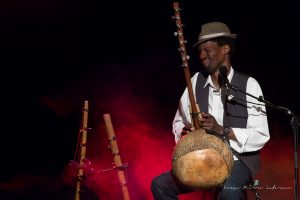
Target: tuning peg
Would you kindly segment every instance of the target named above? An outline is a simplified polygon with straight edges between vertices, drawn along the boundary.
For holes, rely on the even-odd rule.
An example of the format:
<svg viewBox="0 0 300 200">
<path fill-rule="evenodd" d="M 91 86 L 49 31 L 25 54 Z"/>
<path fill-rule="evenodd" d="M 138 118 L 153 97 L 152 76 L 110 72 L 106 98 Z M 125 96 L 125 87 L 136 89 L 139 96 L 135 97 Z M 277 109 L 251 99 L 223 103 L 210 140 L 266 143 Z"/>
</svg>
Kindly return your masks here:
<svg viewBox="0 0 300 200">
<path fill-rule="evenodd" d="M 172 20 L 177 20 L 181 18 L 178 16 L 172 16 L 172 18 L 171 16 Z"/>
<path fill-rule="evenodd" d="M 185 43 L 186 45 L 187 41 L 188 40 L 184 40 L 180 41 L 180 43 L 181 44 Z"/>
<path fill-rule="evenodd" d="M 176 10 L 175 8 L 175 12 L 176 12 L 183 10 L 181 8 L 177 8 Z"/>
<path fill-rule="evenodd" d="M 174 36 L 179 36 L 183 34 L 176 32 L 175 33 L 174 31 Z"/>
<path fill-rule="evenodd" d="M 182 64 L 181 67 L 186 68 L 188 66 L 186 64 Z"/>
<path fill-rule="evenodd" d="M 182 57 L 183 62 L 184 61 L 188 61 L 190 58 L 190 56 L 188 55 L 184 56 L 183 54 Z"/>
<path fill-rule="evenodd" d="M 182 53 L 183 52 L 185 52 L 185 49 L 181 47 L 180 46 L 177 50 Z"/>
</svg>

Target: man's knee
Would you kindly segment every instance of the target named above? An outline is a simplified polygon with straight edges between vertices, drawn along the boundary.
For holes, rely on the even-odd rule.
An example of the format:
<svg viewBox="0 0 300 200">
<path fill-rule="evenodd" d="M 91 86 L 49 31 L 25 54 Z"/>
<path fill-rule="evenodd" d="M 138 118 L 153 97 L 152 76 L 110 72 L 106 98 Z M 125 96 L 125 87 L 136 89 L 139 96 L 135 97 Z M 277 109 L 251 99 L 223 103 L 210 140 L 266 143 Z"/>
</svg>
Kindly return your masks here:
<svg viewBox="0 0 300 200">
<path fill-rule="evenodd" d="M 159 186 L 158 187 L 159 183 L 157 179 L 157 177 L 153 178 L 155 179 L 152 179 L 151 185 L 151 189 L 153 193 L 156 192 L 156 191 Z"/>
<path fill-rule="evenodd" d="M 153 193 L 156 193 L 160 191 L 164 190 L 164 183 L 160 176 L 156 176 L 158 177 L 153 178 L 151 184 L 151 189 Z"/>
</svg>

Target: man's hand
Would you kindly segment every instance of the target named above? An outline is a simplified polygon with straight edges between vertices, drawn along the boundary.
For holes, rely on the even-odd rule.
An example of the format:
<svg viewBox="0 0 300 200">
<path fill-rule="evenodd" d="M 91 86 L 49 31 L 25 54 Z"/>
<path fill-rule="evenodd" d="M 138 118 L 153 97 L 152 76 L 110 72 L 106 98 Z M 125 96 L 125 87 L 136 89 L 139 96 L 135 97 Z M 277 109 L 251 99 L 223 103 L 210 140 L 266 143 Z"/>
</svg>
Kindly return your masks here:
<svg viewBox="0 0 300 200">
<path fill-rule="evenodd" d="M 185 136 L 187 134 L 194 130 L 195 130 L 195 128 L 188 125 L 186 126 L 182 129 L 182 131 L 180 137 L 181 138 Z"/>
<path fill-rule="evenodd" d="M 199 119 L 199 123 L 200 127 L 208 131 L 218 135 L 222 135 L 223 133 L 223 127 L 217 123 L 216 119 L 212 115 L 208 113 L 203 113 L 203 112 L 201 113 L 202 117 L 203 118 Z"/>
</svg>

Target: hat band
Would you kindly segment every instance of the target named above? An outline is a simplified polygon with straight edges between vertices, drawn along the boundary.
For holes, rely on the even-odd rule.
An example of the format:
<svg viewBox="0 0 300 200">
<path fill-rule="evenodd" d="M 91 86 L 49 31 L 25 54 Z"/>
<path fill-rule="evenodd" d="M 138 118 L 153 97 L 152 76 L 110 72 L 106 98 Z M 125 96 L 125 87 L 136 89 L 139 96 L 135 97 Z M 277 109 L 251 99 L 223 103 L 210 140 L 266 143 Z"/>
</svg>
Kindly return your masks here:
<svg viewBox="0 0 300 200">
<path fill-rule="evenodd" d="M 215 37 L 224 36 L 224 35 L 228 35 L 230 33 L 224 32 L 220 32 L 222 33 L 217 33 L 206 35 L 200 37 L 199 40 L 204 39 Z"/>
</svg>

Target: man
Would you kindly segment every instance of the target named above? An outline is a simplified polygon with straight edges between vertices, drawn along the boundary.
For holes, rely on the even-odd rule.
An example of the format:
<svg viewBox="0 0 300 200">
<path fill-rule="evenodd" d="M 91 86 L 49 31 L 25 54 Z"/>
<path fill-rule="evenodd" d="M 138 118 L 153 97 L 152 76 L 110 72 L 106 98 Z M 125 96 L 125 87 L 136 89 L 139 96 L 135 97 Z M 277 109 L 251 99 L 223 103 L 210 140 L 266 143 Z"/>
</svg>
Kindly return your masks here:
<svg viewBox="0 0 300 200">
<path fill-rule="evenodd" d="M 243 187 L 257 171 L 259 166 L 259 151 L 266 143 L 270 138 L 266 113 L 265 106 L 250 96 L 245 94 L 247 93 L 257 97 L 262 96 L 262 91 L 260 86 L 255 79 L 234 70 L 231 64 L 231 56 L 235 48 L 235 44 L 236 34 L 232 34 L 226 24 L 219 22 L 211 22 L 203 25 L 198 40 L 193 46 L 198 50 L 200 59 L 204 68 L 204 73 L 197 72 L 192 78 L 192 82 L 195 98 L 200 107 L 202 117 L 199 121 L 200 127 L 215 135 L 227 138 L 234 156 L 234 163 L 231 174 L 222 186 L 218 195 L 218 199 L 227 200 L 239 200 L 244 198 Z M 183 187 L 182 184 L 176 182 L 170 170 L 153 179 L 151 187 L 154 199 L 170 200 L 178 199 L 177 195 L 193 191 Z M 191 131 L 191 115 L 189 107 L 190 103 L 187 88 L 181 97 L 179 106 L 173 122 L 173 131 L 176 142 L 184 135 Z M 219 81 L 221 65 L 228 72 L 223 79 L 231 85 L 235 87 L 235 89 L 228 88 L 228 83 L 225 88 L 224 82 Z"/>
</svg>

